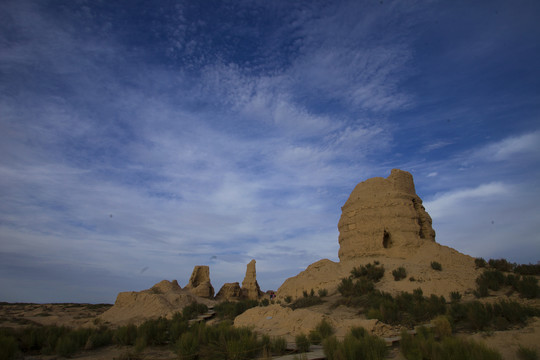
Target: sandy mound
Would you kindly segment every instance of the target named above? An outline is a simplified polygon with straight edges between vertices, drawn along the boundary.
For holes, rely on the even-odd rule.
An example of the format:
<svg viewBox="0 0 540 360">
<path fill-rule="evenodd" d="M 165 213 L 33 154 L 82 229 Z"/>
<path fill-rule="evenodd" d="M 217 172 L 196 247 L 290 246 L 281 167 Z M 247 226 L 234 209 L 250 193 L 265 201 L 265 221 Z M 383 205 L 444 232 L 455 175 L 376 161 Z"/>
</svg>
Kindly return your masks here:
<svg viewBox="0 0 540 360">
<path fill-rule="evenodd" d="M 422 205 L 422 201 L 416 193 L 412 176 L 407 172 L 394 169 L 388 178 L 375 178 L 367 180 L 357 185 L 342 209 L 342 213 L 338 226 L 340 232 L 339 239 L 340 247 L 339 252 L 340 262 L 336 263 L 326 259 L 318 261 L 296 276 L 286 280 L 278 290 L 278 296 L 281 300 L 287 296 L 295 298 L 301 297 L 303 291 L 326 289 L 332 294 L 336 292 L 341 278 L 348 277 L 354 267 L 377 261 L 387 269 L 384 277 L 376 288 L 395 294 L 404 291 L 408 292 L 420 287 L 426 295 L 434 294 L 448 297 L 451 291 L 458 291 L 463 294 L 471 293 L 475 287 L 475 280 L 479 273 L 475 268 L 474 259 L 450 248 L 434 243 L 435 233 L 431 226 L 431 218 Z M 404 267 L 408 274 L 407 279 L 395 282 L 391 272 L 399 267 Z M 442 272 L 431 269 L 431 261 L 439 262 L 442 266 Z"/>
<path fill-rule="evenodd" d="M 117 325 L 123 325 L 131 323 L 135 324 L 139 324 L 148 319 L 152 319 L 162 317 L 171 318 L 174 313 L 181 312 L 184 307 L 194 302 L 203 303 L 209 305 L 214 301 L 195 296 L 188 291 L 190 290 L 181 289 L 176 281 L 171 282 L 164 280 L 151 288 L 140 292 L 123 292 L 119 293 L 113 307 L 108 310 L 99 317 L 102 321 Z"/>
<path fill-rule="evenodd" d="M 388 326 L 383 324 L 376 320 L 368 320 L 354 315 L 351 310 L 344 307 L 340 307 L 331 313 L 323 310 L 328 308 L 325 306 L 294 310 L 280 305 L 272 305 L 265 307 L 258 307 L 252 308 L 237 317 L 233 324 L 238 327 L 247 326 L 258 332 L 272 336 L 282 336 L 286 338 L 290 341 L 293 341 L 295 336 L 301 334 L 307 334 L 317 326 L 324 318 L 337 330 L 335 335 L 339 338 L 344 337 L 351 328 L 360 326 L 373 333 L 382 335 Z"/>
</svg>

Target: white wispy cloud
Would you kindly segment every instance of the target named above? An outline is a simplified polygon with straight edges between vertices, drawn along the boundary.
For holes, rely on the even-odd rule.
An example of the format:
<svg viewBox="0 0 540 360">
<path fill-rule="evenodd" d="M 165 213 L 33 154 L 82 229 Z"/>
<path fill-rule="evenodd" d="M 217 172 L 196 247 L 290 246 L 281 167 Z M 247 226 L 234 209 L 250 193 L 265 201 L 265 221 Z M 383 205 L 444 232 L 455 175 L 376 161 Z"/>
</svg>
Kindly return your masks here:
<svg viewBox="0 0 540 360">
<path fill-rule="evenodd" d="M 504 161 L 512 159 L 517 159 L 524 156 L 526 157 L 533 156 L 537 157 L 540 152 L 540 131 L 535 131 L 535 132 L 523 134 L 516 136 L 510 136 L 499 141 L 488 144 L 476 151 L 473 155 L 477 159 L 485 161 Z"/>
<path fill-rule="evenodd" d="M 497 196 L 509 194 L 510 190 L 508 186 L 504 184 L 495 182 L 495 183 L 484 184 L 474 188 L 455 190 L 440 194 L 436 194 L 433 200 L 426 202 L 426 205 L 429 209 L 430 214 L 434 217 L 439 218 L 444 218 L 449 215 L 461 211 L 471 202 L 477 202 Z"/>
<path fill-rule="evenodd" d="M 234 25 L 225 21 L 214 24 L 193 23 L 180 5 L 168 12 L 165 23 L 151 26 L 143 32 L 152 34 L 152 53 L 146 54 L 129 30 L 119 29 L 113 18 L 90 9 L 76 11 L 73 19 L 44 10 L 32 2 L 19 1 L 0 4 L 18 41 L 0 43 L 0 91 L 0 218 L 0 256 L 18 260 L 13 278 L 26 279 L 27 290 L 37 285 L 28 273 L 41 270 L 50 277 L 73 270 L 71 275 L 57 279 L 56 287 L 67 289 L 76 275 L 83 278 L 78 300 L 99 289 L 100 301 L 112 301 L 117 291 L 143 289 L 164 278 L 178 278 L 181 284 L 187 281 L 194 265 L 210 264 L 213 286 L 242 279 L 247 261 L 256 258 L 260 285 L 276 289 L 286 277 L 295 275 L 300 268 L 320 258 L 337 259 L 337 223 L 341 207 L 356 183 L 373 175 L 382 176 L 398 161 L 384 159 L 400 139 L 387 118 L 390 112 L 411 106 L 415 97 L 400 86 L 409 75 L 413 53 L 406 19 L 393 29 L 402 29 L 383 38 L 378 34 L 385 26 L 398 20 L 396 5 L 341 4 L 290 10 L 285 5 L 286 18 L 264 39 L 271 44 L 255 53 L 269 52 L 269 63 L 234 63 L 235 46 L 214 49 L 211 39 L 192 34 L 211 25 L 214 31 L 235 33 Z M 469 224 L 461 215 L 463 202 L 486 206 L 496 199 L 508 199 L 515 189 L 514 182 L 496 179 L 477 182 L 473 171 L 459 179 L 448 175 L 466 156 L 456 156 L 449 160 L 416 165 L 436 184 L 437 194 L 425 203 L 435 220 L 454 219 Z M 537 151 L 538 132 L 502 140 L 478 150 L 472 161 L 489 157 L 501 161 Z M 91 278 L 112 278 L 105 295 Z M 446 148 L 449 143 L 442 140 L 425 146 L 427 150 Z M 457 191 L 446 185 L 444 178 L 460 187 Z M 418 160 L 414 157 L 402 163 L 408 166 Z M 155 58 L 166 53 L 166 63 Z M 13 284 L 6 275 L 2 284 Z M 479 214 L 486 208 L 474 207 Z"/>
</svg>

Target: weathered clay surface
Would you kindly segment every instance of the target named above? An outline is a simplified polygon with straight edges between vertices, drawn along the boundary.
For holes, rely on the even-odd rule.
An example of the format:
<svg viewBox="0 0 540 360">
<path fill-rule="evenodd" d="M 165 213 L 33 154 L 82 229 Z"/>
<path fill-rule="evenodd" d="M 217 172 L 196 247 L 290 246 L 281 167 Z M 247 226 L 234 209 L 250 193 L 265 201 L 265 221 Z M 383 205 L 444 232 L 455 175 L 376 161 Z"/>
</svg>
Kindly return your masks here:
<svg viewBox="0 0 540 360">
<path fill-rule="evenodd" d="M 340 260 L 353 259 L 361 256 L 387 253 L 387 249 L 406 248 L 416 248 L 427 242 L 433 242 L 435 238 L 435 232 L 432 227 L 432 222 L 431 218 L 422 205 L 422 201 L 416 194 L 412 175 L 405 171 L 393 169 L 389 177 L 385 179 L 378 177 L 369 179 L 357 185 L 342 208 L 342 214 L 338 224 L 340 249 L 338 253 Z"/>
<path fill-rule="evenodd" d="M 242 297 L 247 299 L 254 300 L 258 300 L 263 294 L 261 291 L 256 279 L 256 265 L 255 267 L 256 261 L 251 259 L 251 262 L 247 265 L 246 274 L 244 279 L 242 283 Z"/>
<path fill-rule="evenodd" d="M 349 276 L 352 269 L 360 265 L 365 265 L 376 260 L 386 268 L 385 276 L 377 286 L 381 289 L 393 293 L 412 290 L 419 287 L 426 293 L 447 296 L 452 291 L 466 292 L 474 288 L 477 274 L 474 268 L 474 259 L 435 242 L 435 233 L 431 225 L 431 219 L 416 193 L 412 175 L 405 171 L 394 169 L 388 178 L 372 178 L 358 184 L 342 208 L 342 215 L 338 225 L 340 231 L 339 240 L 340 246 L 338 263 L 325 259 L 313 263 L 304 271 L 286 280 L 278 290 L 278 298 L 283 299 L 288 296 L 294 299 L 302 296 L 304 291 L 325 289 L 331 294 L 336 293 L 341 278 Z M 391 271 L 401 266 L 405 267 L 409 276 L 418 281 L 394 282 Z M 444 272 L 436 272 L 431 269 L 431 261 L 437 261 L 443 264 Z"/>
<path fill-rule="evenodd" d="M 235 283 L 225 283 L 219 291 L 216 296 L 217 301 L 218 300 L 237 300 L 241 298 L 241 294 L 242 294 L 240 286 L 238 282 L 233 282 Z"/>
<path fill-rule="evenodd" d="M 149 289 L 138 292 L 123 292 L 119 293 L 114 305 L 100 316 L 101 320 L 107 322 L 117 325 L 121 325 L 131 323 L 138 324 L 150 319 L 162 317 L 171 318 L 175 312 L 181 312 L 184 307 L 195 301 L 205 303 L 208 305 L 212 303 L 212 300 L 203 299 L 195 296 L 189 292 L 181 289 L 175 279 L 171 282 L 164 280 Z"/>
<path fill-rule="evenodd" d="M 166 280 L 162 280 L 162 281 L 154 285 L 150 290 L 155 293 L 163 293 L 180 291 L 182 289 L 181 288 L 178 283 L 177 280 L 170 281 Z"/>
<path fill-rule="evenodd" d="M 188 285 L 184 288 L 189 291 L 194 295 L 206 298 L 213 298 L 214 294 L 214 289 L 210 281 L 209 270 L 209 266 L 195 266 L 192 274 L 189 281 Z"/>
</svg>

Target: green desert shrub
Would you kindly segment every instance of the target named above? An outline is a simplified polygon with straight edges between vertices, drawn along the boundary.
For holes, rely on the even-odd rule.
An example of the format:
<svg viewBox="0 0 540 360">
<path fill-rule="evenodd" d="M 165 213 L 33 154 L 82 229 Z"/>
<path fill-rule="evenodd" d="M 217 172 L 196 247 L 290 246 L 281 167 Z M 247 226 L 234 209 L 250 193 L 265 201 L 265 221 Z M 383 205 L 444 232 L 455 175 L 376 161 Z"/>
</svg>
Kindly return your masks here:
<svg viewBox="0 0 540 360">
<path fill-rule="evenodd" d="M 407 273 L 405 268 L 404 267 L 400 267 L 392 271 L 392 275 L 393 275 L 395 281 L 398 281 L 407 277 Z"/>
<path fill-rule="evenodd" d="M 475 258 L 475 262 L 476 268 L 485 268 L 487 266 L 487 262 L 483 258 L 479 257 L 481 258 Z"/>
<path fill-rule="evenodd" d="M 10 360 L 15 359 L 19 351 L 17 341 L 13 336 L 0 335 L 0 360 Z"/>
<path fill-rule="evenodd" d="M 196 335 L 192 332 L 183 333 L 176 343 L 175 345 L 177 354 L 180 360 L 189 359 L 189 360 L 193 359 L 197 359 L 196 355 L 199 350 L 199 341 Z"/>
<path fill-rule="evenodd" d="M 483 330 L 491 328 L 498 329 L 502 329 L 506 328 L 511 324 L 522 324 L 530 317 L 540 315 L 540 310 L 527 306 L 522 305 L 514 301 L 503 301 L 505 300 L 490 304 L 483 304 L 477 301 L 466 303 L 455 303 L 451 304 L 448 313 L 451 317 L 455 325 L 465 329 L 476 330 Z"/>
<path fill-rule="evenodd" d="M 489 295 L 489 292 L 487 284 L 483 283 L 479 283 L 481 284 L 477 284 L 477 288 L 473 293 L 477 298 L 481 298 L 486 297 Z"/>
<path fill-rule="evenodd" d="M 400 345 L 401 351 L 406 359 L 413 360 L 444 360 L 456 359 L 465 360 L 502 360 L 501 355 L 497 352 L 488 348 L 483 344 L 468 340 L 451 337 L 445 337 L 440 341 L 436 341 L 432 332 L 422 326 L 417 331 L 416 338 L 405 331 L 401 332 L 401 340 Z"/>
<path fill-rule="evenodd" d="M 85 350 L 97 349 L 98 348 L 110 345 L 113 343 L 113 331 L 106 328 L 107 327 L 101 326 L 98 330 L 94 332 L 90 335 L 86 344 L 85 345 Z"/>
<path fill-rule="evenodd" d="M 310 346 L 311 344 L 309 338 L 304 334 L 300 334 L 295 337 L 295 342 L 298 352 L 307 352 L 310 350 Z"/>
<path fill-rule="evenodd" d="M 167 343 L 168 339 L 169 325 L 169 321 L 164 318 L 159 318 L 157 319 L 147 320 L 138 327 L 137 332 L 137 337 L 135 341 L 139 348 L 143 347 L 147 345 L 155 346 L 160 345 Z M 147 343 L 143 346 L 143 342 Z"/>
<path fill-rule="evenodd" d="M 311 343 L 315 344 L 319 344 L 325 339 L 332 335 L 334 333 L 334 329 L 330 323 L 325 319 L 323 318 L 317 325 L 314 330 L 312 330 L 309 334 L 309 338 Z"/>
<path fill-rule="evenodd" d="M 265 298 L 261 300 L 259 304 L 259 306 L 265 307 L 270 305 L 270 303 L 269 299 Z"/>
<path fill-rule="evenodd" d="M 137 327 L 131 323 L 130 325 L 122 326 L 117 328 L 113 336 L 113 339 L 116 344 L 127 346 L 129 345 L 133 345 L 137 337 Z"/>
<path fill-rule="evenodd" d="M 284 299 L 286 303 L 291 303 L 292 299 L 292 297 L 290 296 L 286 296 Z"/>
<path fill-rule="evenodd" d="M 356 279 L 359 278 L 366 278 L 374 282 L 378 282 L 384 275 L 385 270 L 384 267 L 369 263 L 369 264 L 356 267 L 351 270 L 351 276 Z"/>
<path fill-rule="evenodd" d="M 326 297 L 328 294 L 328 290 L 326 289 L 319 289 L 318 292 L 318 296 L 322 298 L 322 297 Z"/>
<path fill-rule="evenodd" d="M 540 275 L 540 264 L 520 264 L 522 265 L 518 265 L 514 268 L 514 272 L 521 275 Z"/>
<path fill-rule="evenodd" d="M 175 313 L 170 321 L 169 326 L 169 336 L 172 342 L 174 343 L 184 332 L 188 331 L 189 325 L 188 320 L 184 319 L 182 315 L 179 313 Z"/>
<path fill-rule="evenodd" d="M 477 285 L 486 285 L 488 289 L 496 291 L 500 289 L 505 283 L 505 276 L 501 271 L 497 270 L 485 270 L 476 280 Z"/>
<path fill-rule="evenodd" d="M 353 328 L 346 336 L 343 341 L 339 341 L 335 336 L 328 337 L 323 343 L 323 348 L 325 355 L 328 360 L 345 360 L 368 359 L 375 360 L 384 359 L 388 351 L 385 342 L 381 339 L 375 336 L 370 335 L 362 328 Z"/>
<path fill-rule="evenodd" d="M 270 344 L 270 350 L 272 354 L 277 355 L 282 355 L 286 353 L 287 347 L 287 342 L 285 338 L 281 337 L 275 337 L 271 339 Z"/>
<path fill-rule="evenodd" d="M 440 338 L 442 338 L 447 337 L 452 335 L 452 327 L 450 322 L 447 316 L 441 315 L 440 315 L 433 319 L 432 323 L 434 327 L 433 326 L 433 331 L 436 336 Z"/>
<path fill-rule="evenodd" d="M 540 288 L 538 284 L 538 280 L 533 276 L 524 276 L 521 280 L 517 282 L 517 289 L 520 294 L 524 297 L 530 299 L 537 298 L 540 294 Z"/>
<path fill-rule="evenodd" d="M 245 300 L 236 302 L 226 301 L 222 302 L 214 306 L 214 310 L 220 319 L 228 319 L 232 320 L 236 317 L 244 312 L 250 308 L 257 306 L 259 304 L 257 300 Z"/>
<path fill-rule="evenodd" d="M 80 349 L 75 338 L 69 334 L 66 334 L 59 338 L 55 349 L 57 354 L 64 357 L 70 357 L 74 354 Z"/>
<path fill-rule="evenodd" d="M 188 320 L 197 318 L 198 315 L 206 313 L 208 311 L 208 307 L 205 305 L 200 303 L 194 302 L 191 303 L 191 304 L 184 307 L 182 311 L 182 316 L 186 319 Z"/>
<path fill-rule="evenodd" d="M 513 263 L 509 263 L 506 259 L 490 259 L 488 262 L 489 266 L 494 269 L 504 272 L 512 272 L 514 267 Z"/>
<path fill-rule="evenodd" d="M 459 302 L 461 300 L 462 296 L 459 291 L 452 291 L 450 294 L 451 303 L 452 302 Z"/>
<path fill-rule="evenodd" d="M 516 275 L 512 274 L 508 274 L 505 278 L 505 280 L 504 284 L 507 286 L 511 286 L 513 290 L 517 290 L 518 288 L 518 284 L 521 278 L 522 277 L 518 274 Z"/>
<path fill-rule="evenodd" d="M 221 350 L 225 350 L 227 359 L 248 359 L 255 358 L 258 353 L 260 352 L 259 345 L 256 334 L 247 328 L 242 328 L 236 329 L 230 328 L 231 332 L 220 334 L 221 343 L 222 343 L 221 349 L 217 349 L 216 354 L 222 354 Z M 218 358 L 217 356 L 212 356 L 213 359 Z"/>
<path fill-rule="evenodd" d="M 442 271 L 442 265 L 438 262 L 434 261 L 432 262 L 431 263 L 431 268 L 437 271 Z"/>
<path fill-rule="evenodd" d="M 538 360 L 539 358 L 537 350 L 533 348 L 530 348 L 524 347 L 520 345 L 516 353 L 518 359 L 523 360 Z"/>
<path fill-rule="evenodd" d="M 320 304 L 324 302 L 321 298 L 314 296 L 310 296 L 306 297 L 303 297 L 296 300 L 290 305 L 291 309 L 296 310 L 294 309 L 304 308 Z"/>
<path fill-rule="evenodd" d="M 362 278 L 355 280 L 351 278 L 343 278 L 338 286 L 338 290 L 342 296 L 348 297 L 355 296 L 361 296 L 373 291 L 375 287 L 373 281 L 369 280 L 365 278 Z"/>
<path fill-rule="evenodd" d="M 389 324 L 401 324 L 412 325 L 430 320 L 435 316 L 446 313 L 446 300 L 442 297 L 438 297 L 434 295 L 428 297 L 424 297 L 421 289 L 416 289 L 412 294 L 403 292 L 393 297 L 389 294 L 375 291 L 369 295 L 369 309 L 367 313 L 367 318 L 375 318 Z"/>
</svg>

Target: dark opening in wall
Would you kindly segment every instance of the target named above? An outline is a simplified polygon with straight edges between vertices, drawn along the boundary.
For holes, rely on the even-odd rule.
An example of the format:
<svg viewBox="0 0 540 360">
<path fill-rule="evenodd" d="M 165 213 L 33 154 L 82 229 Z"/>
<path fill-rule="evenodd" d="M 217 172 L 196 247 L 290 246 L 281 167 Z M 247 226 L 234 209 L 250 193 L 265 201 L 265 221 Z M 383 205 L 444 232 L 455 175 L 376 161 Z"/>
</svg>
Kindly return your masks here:
<svg viewBox="0 0 540 360">
<path fill-rule="evenodd" d="M 385 230 L 384 229 L 383 242 L 383 247 L 386 248 L 390 248 L 392 244 L 390 233 L 389 233 Z"/>
<path fill-rule="evenodd" d="M 421 207 L 423 210 L 423 206 L 421 205 L 413 198 L 412 201 L 417 214 L 417 221 L 420 229 L 419 230 L 419 237 L 422 239 L 426 238 L 425 237 L 424 230 L 423 232 L 424 224 L 421 214 L 419 210 Z"/>
</svg>

